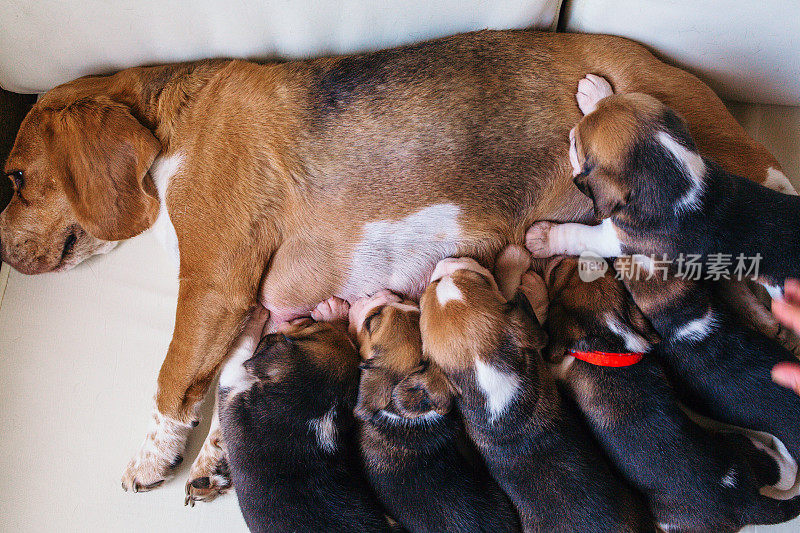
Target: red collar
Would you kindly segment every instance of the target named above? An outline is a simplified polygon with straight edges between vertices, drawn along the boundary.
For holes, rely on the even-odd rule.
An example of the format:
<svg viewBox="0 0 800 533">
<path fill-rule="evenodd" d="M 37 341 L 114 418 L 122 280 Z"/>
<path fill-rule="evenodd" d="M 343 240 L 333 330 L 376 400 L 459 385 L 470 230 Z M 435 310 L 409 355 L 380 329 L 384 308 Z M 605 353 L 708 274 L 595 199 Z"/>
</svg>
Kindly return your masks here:
<svg viewBox="0 0 800 533">
<path fill-rule="evenodd" d="M 643 358 L 643 354 L 638 352 L 616 353 L 596 351 L 584 351 L 570 350 L 571 355 L 580 360 L 597 366 L 614 367 L 623 367 L 630 366 L 639 362 Z"/>
</svg>

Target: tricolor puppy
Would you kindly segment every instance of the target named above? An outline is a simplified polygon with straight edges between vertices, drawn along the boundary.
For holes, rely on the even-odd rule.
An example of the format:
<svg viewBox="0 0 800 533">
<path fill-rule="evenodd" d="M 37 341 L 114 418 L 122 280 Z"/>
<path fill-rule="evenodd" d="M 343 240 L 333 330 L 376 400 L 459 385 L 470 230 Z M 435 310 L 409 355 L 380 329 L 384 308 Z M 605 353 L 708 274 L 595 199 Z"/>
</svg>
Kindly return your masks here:
<svg viewBox="0 0 800 533">
<path fill-rule="evenodd" d="M 739 433 L 709 431 L 691 420 L 680 408 L 657 357 L 650 349 L 659 338 L 611 271 L 590 282 L 580 282 L 576 257 L 558 257 L 550 260 L 543 271 L 547 292 L 541 291 L 537 300 L 550 299 L 546 325 L 558 378 L 566 385 L 585 416 L 596 438 L 626 480 L 647 497 L 656 520 L 664 531 L 699 532 L 734 532 L 749 524 L 774 524 L 794 518 L 800 511 L 800 497 L 784 501 L 763 496 L 759 490 L 766 485 L 787 490 L 794 482 L 794 472 L 782 472 L 776 457 L 767 451 L 761 442 L 753 441 Z"/>
<path fill-rule="evenodd" d="M 718 253 L 751 257 L 761 254 L 759 273 L 765 283 L 782 285 L 786 277 L 800 277 L 800 232 L 796 231 L 796 223 L 800 218 L 800 197 L 775 191 L 729 172 L 700 154 L 687 124 L 679 114 L 651 96 L 639 93 L 613 94 L 603 78 L 597 78 L 600 85 L 588 107 L 589 112 L 570 133 L 570 157 L 576 186 L 593 201 L 595 214 L 603 222 L 598 226 L 540 223 L 533 226 L 526 237 L 529 248 L 538 258 L 558 254 L 577 255 L 588 249 L 606 257 L 634 254 L 665 254 L 673 258 L 680 254 L 707 254 Z"/>
<path fill-rule="evenodd" d="M 615 475 L 585 426 L 574 406 L 562 398 L 541 354 L 547 339 L 526 299 L 519 295 L 507 302 L 497 289 L 491 274 L 470 259 L 450 259 L 439 263 L 421 302 L 421 328 L 425 355 L 437 363 L 461 392 L 458 403 L 469 434 L 483 456 L 493 476 L 515 504 L 525 531 L 571 532 L 604 531 L 654 531 L 653 520 L 642 500 Z"/>
<path fill-rule="evenodd" d="M 356 415 L 361 419 L 360 444 L 363 459 L 369 479 L 384 506 L 401 525 L 409 531 L 496 532 L 519 531 L 519 520 L 513 506 L 482 465 L 472 465 L 458 448 L 463 443 L 461 423 L 453 409 L 456 391 L 438 366 L 423 359 L 419 323 L 419 306 L 383 290 L 372 297 L 356 300 L 351 308 L 351 325 L 357 332 L 363 363 Z"/>
<path fill-rule="evenodd" d="M 679 398 L 693 409 L 716 420 L 772 434 L 781 440 L 795 460 L 800 460 L 800 398 L 792 391 L 772 382 L 771 369 L 779 362 L 797 362 L 797 358 L 776 341 L 743 323 L 733 310 L 717 299 L 709 284 L 671 275 L 665 279 L 660 275 L 649 276 L 647 259 L 643 264 L 631 258 L 618 258 L 615 264 L 632 296 L 664 340 L 656 351 L 665 363 Z"/>
<path fill-rule="evenodd" d="M 220 380 L 220 420 L 236 492 L 247 526 L 254 532 L 318 531 L 337 532 L 390 531 L 379 504 L 359 475 L 357 463 L 348 446 L 348 435 L 355 425 L 352 411 L 356 398 L 358 378 L 358 353 L 346 331 L 346 307 L 337 302 L 332 312 L 321 317 L 338 323 L 300 319 L 282 327 L 280 332 L 265 336 L 252 354 L 259 332 L 254 332 L 242 342 L 223 371 Z"/>
</svg>

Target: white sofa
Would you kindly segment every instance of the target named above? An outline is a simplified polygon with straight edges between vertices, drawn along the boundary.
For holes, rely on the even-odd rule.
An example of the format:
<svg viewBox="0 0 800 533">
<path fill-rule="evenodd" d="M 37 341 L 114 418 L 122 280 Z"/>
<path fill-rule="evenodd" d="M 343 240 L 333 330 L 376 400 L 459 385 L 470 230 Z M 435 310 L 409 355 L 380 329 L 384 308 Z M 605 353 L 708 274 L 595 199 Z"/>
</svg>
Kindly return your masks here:
<svg viewBox="0 0 800 533">
<path fill-rule="evenodd" d="M 0 86 L 10 91 L 39 93 L 82 74 L 113 71 L 128 66 L 215 56 L 266 57 L 299 57 L 379 48 L 472 29 L 522 27 L 612 33 L 629 36 L 650 45 L 665 58 L 698 73 L 730 101 L 730 109 L 748 131 L 776 155 L 790 177 L 800 177 L 800 39 L 797 34 L 800 4 L 779 0 L 574 0 L 562 7 L 560 0 L 383 0 L 374 3 L 367 0 L 140 0 L 133 2 L 98 0 L 6 0 L 0 4 Z M 209 420 L 206 416 L 175 479 L 156 491 L 140 494 L 123 493 L 119 480 L 123 467 L 143 436 L 157 373 L 171 336 L 177 292 L 177 272 L 152 235 L 146 232 L 104 257 L 93 258 L 68 273 L 28 277 L 2 267 L 0 281 L 0 531 L 245 531 L 233 494 L 192 508 L 182 506 L 186 471 L 202 441 Z M 780 526 L 752 528 L 748 531 L 799 531 L 800 521 Z"/>
</svg>

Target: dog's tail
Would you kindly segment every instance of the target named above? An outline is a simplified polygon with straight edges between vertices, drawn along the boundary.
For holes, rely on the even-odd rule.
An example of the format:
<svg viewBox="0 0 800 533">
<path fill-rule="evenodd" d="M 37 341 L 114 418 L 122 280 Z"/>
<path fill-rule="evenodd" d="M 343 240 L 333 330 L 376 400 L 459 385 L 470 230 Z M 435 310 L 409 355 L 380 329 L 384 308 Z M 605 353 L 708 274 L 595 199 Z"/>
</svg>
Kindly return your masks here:
<svg viewBox="0 0 800 533">
<path fill-rule="evenodd" d="M 751 524 L 755 525 L 760 524 L 767 525 L 785 522 L 793 519 L 800 515 L 800 495 L 794 497 L 786 500 L 780 500 L 761 495 L 743 510 L 743 522 L 746 524 Z"/>
</svg>

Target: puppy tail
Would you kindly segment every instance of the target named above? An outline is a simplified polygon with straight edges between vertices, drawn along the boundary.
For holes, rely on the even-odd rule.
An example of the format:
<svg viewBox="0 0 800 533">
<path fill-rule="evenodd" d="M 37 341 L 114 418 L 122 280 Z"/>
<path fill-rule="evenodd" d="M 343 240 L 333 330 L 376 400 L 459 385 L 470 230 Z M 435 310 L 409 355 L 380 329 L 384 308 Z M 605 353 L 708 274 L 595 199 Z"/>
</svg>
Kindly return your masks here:
<svg viewBox="0 0 800 533">
<path fill-rule="evenodd" d="M 744 511 L 743 516 L 743 523 L 756 525 L 760 524 L 767 525 L 785 522 L 793 519 L 800 515 L 800 495 L 786 500 L 780 500 L 761 495 L 757 499 L 750 504 Z"/>
</svg>

